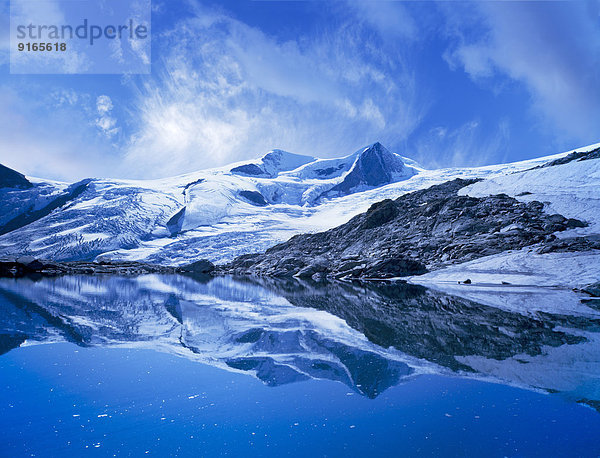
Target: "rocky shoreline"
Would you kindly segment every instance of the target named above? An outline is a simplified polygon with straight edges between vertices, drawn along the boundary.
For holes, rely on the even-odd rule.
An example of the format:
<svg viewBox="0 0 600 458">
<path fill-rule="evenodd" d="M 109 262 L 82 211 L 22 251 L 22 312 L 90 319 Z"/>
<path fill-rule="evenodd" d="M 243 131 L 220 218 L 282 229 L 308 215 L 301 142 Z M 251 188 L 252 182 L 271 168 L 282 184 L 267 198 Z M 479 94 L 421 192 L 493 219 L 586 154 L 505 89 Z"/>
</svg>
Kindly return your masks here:
<svg viewBox="0 0 600 458">
<path fill-rule="evenodd" d="M 15 259 L 8 259 L 0 260 L 0 277 L 17 278 L 28 276 L 49 276 L 72 275 L 136 275 L 156 273 L 165 274 L 192 274 L 207 275 L 213 273 L 215 266 L 208 261 L 202 260 L 183 266 L 176 267 L 134 262 L 58 262 L 39 260 L 29 256 L 25 256 Z"/>
</svg>

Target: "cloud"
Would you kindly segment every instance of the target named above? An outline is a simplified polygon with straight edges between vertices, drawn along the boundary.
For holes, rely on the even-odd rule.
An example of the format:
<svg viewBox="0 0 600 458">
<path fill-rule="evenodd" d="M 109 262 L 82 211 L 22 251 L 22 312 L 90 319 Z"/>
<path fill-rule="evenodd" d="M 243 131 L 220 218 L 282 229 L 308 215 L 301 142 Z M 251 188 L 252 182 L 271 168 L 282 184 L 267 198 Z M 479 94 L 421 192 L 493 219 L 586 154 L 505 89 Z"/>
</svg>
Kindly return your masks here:
<svg viewBox="0 0 600 458">
<path fill-rule="evenodd" d="M 502 157 L 506 155 L 510 142 L 510 132 L 508 120 L 501 120 L 494 129 L 484 125 L 479 119 L 473 119 L 454 129 L 443 126 L 435 126 L 420 135 L 414 144 L 412 150 L 417 160 L 430 168 L 476 166 L 503 162 Z"/>
<path fill-rule="evenodd" d="M 0 87 L 0 163 L 31 176 L 72 182 L 87 177 L 102 177 L 113 176 L 120 159 L 112 147 L 105 142 L 95 133 L 96 127 L 87 119 L 92 119 L 95 109 L 92 98 L 87 94 L 69 90 L 56 90 L 44 95 L 45 86 L 38 92 L 36 85 L 30 82 L 27 86 L 27 91 L 17 88 Z M 41 112 L 44 117 L 44 123 L 39 122 Z M 35 97 L 27 97 L 32 92 Z"/>
<path fill-rule="evenodd" d="M 419 92 L 415 74 L 396 61 L 393 66 L 385 49 L 368 45 L 369 39 L 364 30 L 345 19 L 334 28 L 321 31 L 317 34 L 284 41 L 221 13 L 194 4 L 195 16 L 178 24 L 159 38 L 164 47 L 158 51 L 163 56 L 164 68 L 161 76 L 142 84 L 135 104 L 134 115 L 139 124 L 127 147 L 124 170 L 143 176 L 160 176 L 214 166 L 259 155 L 276 146 L 301 153 L 325 156 L 347 154 L 362 145 L 378 140 L 391 144 L 407 137 L 419 123 L 428 105 Z"/>
<path fill-rule="evenodd" d="M 307 18 L 268 26 L 234 7 L 236 18 L 221 7 L 209 7 L 190 1 L 176 14 L 167 14 L 166 3 L 155 3 L 154 59 L 152 76 L 125 75 L 118 80 L 98 79 L 64 81 L 11 76 L 0 83 L 0 93 L 8 102 L 0 106 L 0 118 L 7 121 L 0 128 L 0 155 L 28 174 L 47 167 L 49 177 L 81 178 L 86 175 L 144 178 L 174 175 L 255 157 L 275 147 L 322 157 L 342 156 L 376 140 L 431 167 L 499 162 L 506 156 L 516 160 L 529 152 L 559 150 L 547 141 L 554 136 L 570 146 L 595 142 L 600 119 L 599 42 L 597 11 L 590 17 L 583 3 L 492 2 L 439 4 L 437 10 L 428 5 L 400 2 L 346 0 L 342 2 L 319 2 L 318 8 L 306 7 Z M 32 158 L 10 156 L 9 151 L 27 152 Z"/>
<path fill-rule="evenodd" d="M 9 31 L 10 29 L 10 5 L 9 1 L 4 0 L 0 0 L 0 66 L 8 64 L 10 61 L 10 35 Z"/>
<path fill-rule="evenodd" d="M 366 24 L 378 31 L 384 39 L 406 39 L 413 40 L 417 39 L 419 30 L 416 22 L 408 10 L 402 2 L 390 1 L 348 0 L 345 4 L 352 14 L 354 15 L 354 19 Z"/>
<path fill-rule="evenodd" d="M 453 69 L 463 68 L 474 80 L 484 84 L 498 84 L 492 77 L 499 75 L 523 84 L 530 94 L 532 111 L 540 120 L 538 127 L 544 126 L 556 136 L 571 142 L 590 143 L 598 139 L 598 126 L 600 122 L 600 106 L 597 102 L 600 98 L 600 24 L 597 13 L 593 15 L 586 2 L 481 2 L 467 15 L 464 10 L 446 9 L 450 29 L 456 44 L 447 51 L 445 58 Z M 480 34 L 473 33 L 474 24 L 481 24 Z M 464 17 L 470 17 L 469 21 L 464 22 Z"/>
<path fill-rule="evenodd" d="M 105 95 L 102 95 L 97 97 L 96 104 L 98 113 L 102 115 L 108 113 L 112 110 L 113 106 L 113 105 L 112 101 L 110 97 Z"/>
<path fill-rule="evenodd" d="M 101 95 L 97 97 L 96 104 L 97 112 L 99 116 L 96 119 L 95 124 L 101 131 L 105 135 L 110 139 L 119 133 L 120 129 L 116 127 L 117 121 L 111 114 L 113 107 L 112 99 L 106 95 Z"/>
</svg>

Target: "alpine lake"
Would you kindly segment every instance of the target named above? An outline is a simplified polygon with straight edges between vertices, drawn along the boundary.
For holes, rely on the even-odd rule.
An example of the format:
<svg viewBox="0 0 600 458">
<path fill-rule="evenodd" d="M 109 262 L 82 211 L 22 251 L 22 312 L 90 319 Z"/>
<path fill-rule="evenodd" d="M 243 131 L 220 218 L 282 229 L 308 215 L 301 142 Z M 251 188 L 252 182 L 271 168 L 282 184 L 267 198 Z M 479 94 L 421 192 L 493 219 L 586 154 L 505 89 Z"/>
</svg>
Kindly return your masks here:
<svg viewBox="0 0 600 458">
<path fill-rule="evenodd" d="M 362 456 L 600 456 L 600 310 L 578 302 L 574 292 L 539 288 L 469 288 L 461 295 L 404 283 L 353 283 L 223 277 L 207 278 L 177 275 L 103 276 L 0 279 L 0 457 L 41 456 Z"/>
</svg>

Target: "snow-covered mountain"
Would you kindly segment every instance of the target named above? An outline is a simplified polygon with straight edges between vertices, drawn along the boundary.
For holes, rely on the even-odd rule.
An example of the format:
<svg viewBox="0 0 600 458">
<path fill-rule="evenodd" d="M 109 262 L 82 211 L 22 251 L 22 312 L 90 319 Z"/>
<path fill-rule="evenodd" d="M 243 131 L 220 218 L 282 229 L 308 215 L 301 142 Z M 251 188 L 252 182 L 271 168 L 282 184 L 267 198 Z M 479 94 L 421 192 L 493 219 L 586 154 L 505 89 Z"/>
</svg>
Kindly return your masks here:
<svg viewBox="0 0 600 458">
<path fill-rule="evenodd" d="M 489 178 L 507 184 L 493 189 L 512 195 L 510 177 L 515 172 L 528 173 L 526 181 L 534 183 L 538 176 L 546 180 L 558 180 L 566 167 L 570 170 L 567 180 L 563 180 L 559 197 L 550 195 L 547 186 L 532 187 L 524 199 L 536 199 L 542 192 L 542 201 L 551 203 L 560 198 L 564 216 L 577 217 L 583 211 L 591 219 L 599 201 L 595 192 L 600 181 L 597 175 L 598 159 L 523 172 L 537 166 L 566 156 L 569 152 L 533 160 L 487 167 L 426 170 L 410 160 L 388 151 L 378 142 L 343 158 L 321 159 L 274 150 L 258 159 L 166 179 L 148 181 L 128 180 L 87 179 L 72 185 L 23 176 L 9 169 L 2 169 L 0 184 L 0 257 L 13 257 L 28 254 L 41 259 L 64 260 L 136 260 L 164 264 L 179 265 L 203 258 L 218 262 L 226 262 L 241 254 L 261 251 L 296 234 L 326 230 L 344 223 L 376 202 L 457 178 Z M 599 147 L 594 145 L 577 151 L 587 151 Z M 569 199 L 576 199 L 577 206 L 569 205 Z"/>
<path fill-rule="evenodd" d="M 32 178 L 28 181 L 17 172 L 6 168 L 6 180 L 0 182 L 0 234 L 6 234 L 0 242 L 0 256 L 32 255 L 36 257 L 57 260 L 92 260 L 101 254 L 103 258 L 146 260 L 159 263 L 180 264 L 202 257 L 217 260 L 230 259 L 241 253 L 263 249 L 298 232 L 323 228 L 337 220 L 318 223 L 306 221 L 333 195 L 340 197 L 406 179 L 417 173 L 415 169 L 404 165 L 401 158 L 377 143 L 344 158 L 323 160 L 275 150 L 258 159 L 163 180 L 145 181 L 90 179 L 71 185 Z"/>
</svg>

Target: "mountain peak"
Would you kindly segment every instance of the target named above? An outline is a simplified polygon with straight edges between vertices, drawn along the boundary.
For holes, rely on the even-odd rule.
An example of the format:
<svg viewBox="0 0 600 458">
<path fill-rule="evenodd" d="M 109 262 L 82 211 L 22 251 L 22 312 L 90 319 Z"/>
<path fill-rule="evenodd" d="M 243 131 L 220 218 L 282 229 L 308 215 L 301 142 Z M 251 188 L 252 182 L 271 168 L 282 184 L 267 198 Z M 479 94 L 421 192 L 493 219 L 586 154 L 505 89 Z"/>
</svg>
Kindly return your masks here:
<svg viewBox="0 0 600 458">
<path fill-rule="evenodd" d="M 331 197 L 348 194 L 360 189 L 367 189 L 380 186 L 404 179 L 410 178 L 415 173 L 413 169 L 405 165 L 400 157 L 386 149 L 380 142 L 376 142 L 359 151 L 352 167 L 342 182 L 337 185 L 327 192 L 326 196 Z"/>
<path fill-rule="evenodd" d="M 388 151 L 383 145 L 383 144 L 378 141 L 364 148 L 363 152 L 365 152 L 368 150 L 385 151 L 387 152 Z"/>
<path fill-rule="evenodd" d="M 390 152 L 384 145 L 379 142 L 376 142 L 363 148 L 358 155 L 358 157 L 363 157 L 371 155 L 375 155 L 387 160 L 394 162 L 398 156 Z"/>
</svg>

